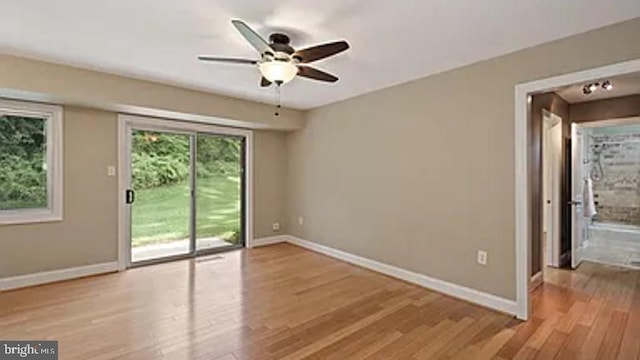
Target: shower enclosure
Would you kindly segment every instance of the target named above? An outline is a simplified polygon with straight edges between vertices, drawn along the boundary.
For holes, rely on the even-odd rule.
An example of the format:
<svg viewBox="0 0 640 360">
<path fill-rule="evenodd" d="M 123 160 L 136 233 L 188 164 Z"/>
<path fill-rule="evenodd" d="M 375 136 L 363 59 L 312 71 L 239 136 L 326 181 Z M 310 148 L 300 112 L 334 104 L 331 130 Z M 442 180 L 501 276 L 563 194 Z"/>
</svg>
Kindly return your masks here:
<svg viewBox="0 0 640 360">
<path fill-rule="evenodd" d="M 597 214 L 586 219 L 588 224 L 585 245 L 581 254 L 583 259 L 596 262 L 640 268 L 640 126 L 639 119 L 631 119 L 623 122 L 600 122 L 584 128 L 584 151 L 583 168 L 584 176 L 591 179 L 593 198 Z"/>
</svg>

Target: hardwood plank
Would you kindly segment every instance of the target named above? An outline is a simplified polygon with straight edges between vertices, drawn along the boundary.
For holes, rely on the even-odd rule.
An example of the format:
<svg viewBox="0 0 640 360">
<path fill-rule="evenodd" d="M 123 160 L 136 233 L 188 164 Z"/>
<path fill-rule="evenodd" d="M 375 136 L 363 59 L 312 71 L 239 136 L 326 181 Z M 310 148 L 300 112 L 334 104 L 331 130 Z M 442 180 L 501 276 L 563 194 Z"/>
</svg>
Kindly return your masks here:
<svg viewBox="0 0 640 360">
<path fill-rule="evenodd" d="M 430 341 L 427 345 L 423 347 L 413 355 L 413 358 L 418 359 L 431 359 L 440 357 L 438 354 L 443 348 L 463 331 L 471 326 L 476 320 L 469 318 L 464 318 L 458 322 L 449 329 Z"/>
<path fill-rule="evenodd" d="M 562 347 L 558 353 L 555 358 L 558 359 L 573 359 L 577 358 L 590 329 L 589 327 L 582 325 L 576 325 L 572 330 L 570 334 L 566 338 Z"/>
<path fill-rule="evenodd" d="M 636 359 L 640 358 L 640 292 L 638 289 L 639 276 L 636 276 L 635 281 L 636 285 L 634 288 L 634 293 L 632 302 L 629 308 L 629 315 L 626 328 L 625 328 L 623 337 L 618 356 L 619 359 Z"/>
<path fill-rule="evenodd" d="M 565 340 L 568 335 L 562 331 L 554 330 L 549 337 L 537 354 L 536 359 L 544 360 L 549 359 L 553 359 L 559 351 Z"/>
<path fill-rule="evenodd" d="M 617 358 L 627 321 L 628 316 L 626 313 L 618 311 L 614 311 L 605 336 L 598 352 L 597 358 L 602 359 L 613 359 Z"/>
<path fill-rule="evenodd" d="M 476 359 L 480 360 L 485 359 L 492 359 L 510 338 L 512 338 L 515 333 L 514 329 L 504 329 L 493 337 L 481 348 L 479 352 L 476 356 Z"/>
<path fill-rule="evenodd" d="M 501 357 L 509 359 L 514 357 L 525 345 L 532 335 L 536 332 L 538 328 L 545 320 L 535 317 L 534 317 L 527 322 L 520 325 L 516 331 L 514 335 L 501 349 L 498 354 Z"/>
<path fill-rule="evenodd" d="M 0 293 L 0 339 L 51 339 L 59 341 L 65 359 L 136 359 L 278 360 L 283 359 L 510 359 L 552 358 L 637 359 L 640 354 L 640 272 L 601 265 L 585 263 L 575 271 L 549 269 L 545 270 L 545 283 L 532 294 L 534 316 L 525 324 L 505 315 L 287 244 L 278 245 L 229 253 L 203 260 L 188 260 L 134 269 L 125 272 Z"/>
</svg>

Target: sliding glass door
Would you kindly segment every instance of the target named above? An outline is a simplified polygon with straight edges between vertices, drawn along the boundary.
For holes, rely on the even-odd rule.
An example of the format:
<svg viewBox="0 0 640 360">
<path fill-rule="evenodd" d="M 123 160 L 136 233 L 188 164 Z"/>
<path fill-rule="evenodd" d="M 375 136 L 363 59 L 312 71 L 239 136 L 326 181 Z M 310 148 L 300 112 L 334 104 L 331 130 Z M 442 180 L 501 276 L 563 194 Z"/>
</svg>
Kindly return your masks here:
<svg viewBox="0 0 640 360">
<path fill-rule="evenodd" d="M 138 262 L 161 258 L 187 254 L 191 253 L 191 189 L 190 152 L 191 135 L 155 131 L 133 130 L 131 136 L 131 179 L 132 191 L 128 192 L 128 200 L 131 204 L 131 262 Z"/>
<path fill-rule="evenodd" d="M 243 159 L 244 139 L 235 137 L 203 134 L 199 133 L 196 137 L 196 179 L 195 183 L 196 191 L 196 221 L 195 225 L 196 245 L 196 250 L 200 251 L 208 249 L 243 246 L 243 223 L 242 219 L 243 207 Z"/>
<path fill-rule="evenodd" d="M 131 128 L 129 134 L 130 186 L 126 193 L 126 201 L 130 206 L 131 221 L 130 238 L 130 263 L 135 265 L 227 250 L 244 246 L 244 170 L 245 138 L 241 137 L 197 132 L 181 132 L 179 129 Z"/>
</svg>

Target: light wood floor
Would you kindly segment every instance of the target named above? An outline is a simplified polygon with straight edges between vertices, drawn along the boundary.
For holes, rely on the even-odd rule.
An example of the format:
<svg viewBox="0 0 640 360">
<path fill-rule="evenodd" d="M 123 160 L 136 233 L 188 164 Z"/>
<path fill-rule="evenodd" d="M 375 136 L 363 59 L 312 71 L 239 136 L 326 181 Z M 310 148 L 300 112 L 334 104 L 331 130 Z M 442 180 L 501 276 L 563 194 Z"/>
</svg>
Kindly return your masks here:
<svg viewBox="0 0 640 360">
<path fill-rule="evenodd" d="M 125 272 L 8 292 L 0 293 L 0 339 L 59 339 L 61 359 L 316 359 L 503 359 L 518 358 L 563 359 L 580 358 L 603 359 L 637 359 L 640 351 L 640 292 L 638 272 L 586 263 L 576 272 L 552 270 L 545 275 L 547 282 L 534 293 L 534 319 L 525 323 L 495 312 L 356 267 L 291 245 L 282 244 L 257 249 L 130 270 Z"/>
</svg>

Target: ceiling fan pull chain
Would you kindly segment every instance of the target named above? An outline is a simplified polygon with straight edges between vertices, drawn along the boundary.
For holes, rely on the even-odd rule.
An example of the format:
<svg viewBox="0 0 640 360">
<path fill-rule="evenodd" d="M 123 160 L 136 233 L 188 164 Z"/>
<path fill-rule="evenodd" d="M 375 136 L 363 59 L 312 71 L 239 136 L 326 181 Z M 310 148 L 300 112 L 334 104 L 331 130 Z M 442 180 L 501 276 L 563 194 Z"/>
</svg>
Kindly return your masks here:
<svg viewBox="0 0 640 360">
<path fill-rule="evenodd" d="M 276 117 L 280 115 L 281 103 L 281 85 L 280 83 L 276 83 L 275 92 L 275 97 L 274 101 L 276 105 L 276 109 L 274 115 Z"/>
</svg>

